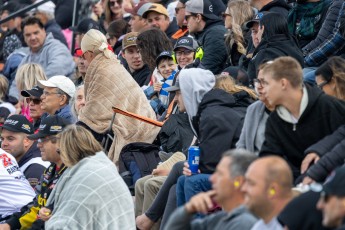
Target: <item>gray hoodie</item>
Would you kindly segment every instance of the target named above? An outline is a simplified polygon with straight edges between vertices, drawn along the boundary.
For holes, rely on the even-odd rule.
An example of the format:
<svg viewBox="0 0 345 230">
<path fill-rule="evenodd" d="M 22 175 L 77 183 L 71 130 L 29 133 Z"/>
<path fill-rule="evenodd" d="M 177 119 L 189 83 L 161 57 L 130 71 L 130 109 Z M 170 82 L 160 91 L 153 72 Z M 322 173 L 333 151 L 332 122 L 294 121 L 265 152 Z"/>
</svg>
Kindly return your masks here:
<svg viewBox="0 0 345 230">
<path fill-rule="evenodd" d="M 215 83 L 215 76 L 211 71 L 198 68 L 193 68 L 189 69 L 182 69 L 179 74 L 179 82 L 181 93 L 186 110 L 190 120 L 197 114 L 199 105 L 206 93 L 207 93 L 214 87 Z"/>
<path fill-rule="evenodd" d="M 40 64 L 43 68 L 48 78 L 57 75 L 63 75 L 68 77 L 72 76 L 74 72 L 75 66 L 72 56 L 66 46 L 59 41 L 55 39 L 51 33 L 49 33 L 46 38 L 42 48 L 36 53 L 31 52 L 25 57 L 23 59 L 20 66 L 27 63 L 36 63 Z"/>
</svg>

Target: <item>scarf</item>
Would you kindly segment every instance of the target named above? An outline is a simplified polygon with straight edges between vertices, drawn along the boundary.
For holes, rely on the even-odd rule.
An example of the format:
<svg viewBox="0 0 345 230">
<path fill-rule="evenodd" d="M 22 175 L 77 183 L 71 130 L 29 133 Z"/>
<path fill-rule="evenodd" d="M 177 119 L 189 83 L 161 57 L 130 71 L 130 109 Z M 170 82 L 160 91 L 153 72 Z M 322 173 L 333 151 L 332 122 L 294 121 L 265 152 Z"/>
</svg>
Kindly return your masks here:
<svg viewBox="0 0 345 230">
<path fill-rule="evenodd" d="M 302 38 L 313 38 L 318 32 L 316 25 L 322 22 L 322 13 L 327 10 L 330 4 L 330 0 L 322 0 L 318 2 L 308 2 L 301 4 L 297 4 L 290 12 L 288 16 L 288 22 L 289 31 L 299 39 Z"/>
</svg>

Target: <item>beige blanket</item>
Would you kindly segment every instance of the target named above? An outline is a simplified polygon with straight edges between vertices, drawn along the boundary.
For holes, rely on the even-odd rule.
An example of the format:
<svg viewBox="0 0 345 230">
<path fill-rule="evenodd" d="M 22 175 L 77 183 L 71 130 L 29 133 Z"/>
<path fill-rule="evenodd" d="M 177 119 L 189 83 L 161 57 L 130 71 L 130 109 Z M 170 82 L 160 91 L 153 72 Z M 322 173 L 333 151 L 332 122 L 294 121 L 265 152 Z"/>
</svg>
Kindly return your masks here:
<svg viewBox="0 0 345 230">
<path fill-rule="evenodd" d="M 132 77 L 119 62 L 116 58 L 108 59 L 99 53 L 92 61 L 89 66 L 84 80 L 85 88 L 85 98 L 86 102 L 84 107 L 80 110 L 78 119 L 86 124 L 93 130 L 98 133 L 105 133 L 110 124 L 113 115 L 112 108 L 114 106 L 126 111 L 142 115 L 150 118 L 155 119 L 155 114 L 142 90 Z M 109 152 L 109 158 L 115 163 L 117 163 L 120 152 L 124 145 L 134 142 L 141 142 L 152 143 L 158 133 L 160 128 L 123 115 L 117 114 L 112 128 L 115 134 L 115 138 Z"/>
</svg>

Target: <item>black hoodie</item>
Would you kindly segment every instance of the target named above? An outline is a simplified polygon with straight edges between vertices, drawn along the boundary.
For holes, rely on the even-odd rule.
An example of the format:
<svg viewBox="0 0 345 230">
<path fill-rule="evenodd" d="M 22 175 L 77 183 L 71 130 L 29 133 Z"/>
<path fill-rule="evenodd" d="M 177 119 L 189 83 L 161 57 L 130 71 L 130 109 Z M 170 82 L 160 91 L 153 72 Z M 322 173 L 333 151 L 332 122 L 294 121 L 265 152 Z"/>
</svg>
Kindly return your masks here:
<svg viewBox="0 0 345 230">
<path fill-rule="evenodd" d="M 260 12 L 266 11 L 270 12 L 274 12 L 279 14 L 283 16 L 287 19 L 287 18 L 289 11 L 292 8 L 284 1 L 286 0 L 275 0 L 271 2 L 270 2 L 260 9 Z"/>
<path fill-rule="evenodd" d="M 301 164 L 304 158 L 304 152 L 308 147 L 322 139 L 324 137 L 334 132 L 339 127 L 345 123 L 345 102 L 339 100 L 331 96 L 325 94 L 319 89 L 315 87 L 311 87 L 307 85 L 306 88 L 308 96 L 308 101 L 307 106 L 301 115 L 297 123 L 293 124 L 282 119 L 280 115 L 278 115 L 277 109 L 273 112 L 271 114 L 266 123 L 265 140 L 261 150 L 259 156 L 272 155 L 277 155 L 286 159 L 292 170 L 295 179 L 300 176 L 300 170 Z"/>
<path fill-rule="evenodd" d="M 289 56 L 295 58 L 300 64 L 303 68 L 304 64 L 303 54 L 296 42 L 291 36 L 287 36 L 283 34 L 278 34 L 266 39 L 262 39 L 257 48 L 254 50 L 253 57 L 249 63 L 247 71 L 250 79 L 252 80 L 256 77 L 258 68 L 263 62 L 272 60 L 279 57 L 284 56 Z"/>
<path fill-rule="evenodd" d="M 198 135 L 200 150 L 200 161 L 199 168 L 202 173 L 210 174 L 214 172 L 216 167 L 219 162 L 224 151 L 234 148 L 240 136 L 247 107 L 250 103 L 249 95 L 244 92 L 242 92 L 235 94 L 230 94 L 220 89 L 213 89 L 204 96 L 199 106 L 197 115 L 193 117 L 193 125 Z"/>
</svg>

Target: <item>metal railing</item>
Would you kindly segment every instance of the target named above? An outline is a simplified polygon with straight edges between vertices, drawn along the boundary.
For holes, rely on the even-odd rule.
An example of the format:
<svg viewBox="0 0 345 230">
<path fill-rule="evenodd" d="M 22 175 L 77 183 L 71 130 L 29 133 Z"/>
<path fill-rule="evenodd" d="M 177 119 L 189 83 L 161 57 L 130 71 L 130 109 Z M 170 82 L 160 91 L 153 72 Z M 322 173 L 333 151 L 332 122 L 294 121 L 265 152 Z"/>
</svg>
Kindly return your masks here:
<svg viewBox="0 0 345 230">
<path fill-rule="evenodd" d="M 39 6 L 47 2 L 52 1 L 50 0 L 42 0 L 42 1 L 34 3 L 23 8 L 11 14 L 5 18 L 1 20 L 0 19 L 0 24 L 4 23 L 20 15 L 22 15 Z M 80 0 L 74 0 L 74 8 L 73 12 L 72 27 L 74 27 L 78 22 L 78 11 L 80 3 Z M 74 53 L 75 41 L 75 36 L 73 33 L 73 37 L 71 47 L 71 51 L 72 55 Z M 3 7 L 0 7 L 0 9 L 1 11 Z"/>
</svg>

